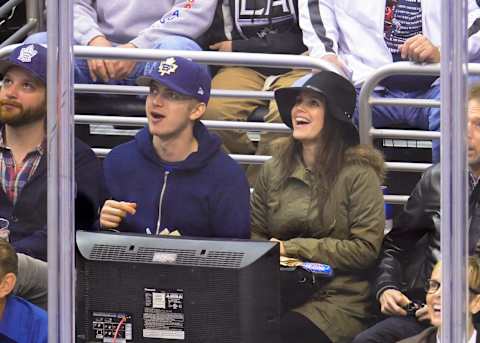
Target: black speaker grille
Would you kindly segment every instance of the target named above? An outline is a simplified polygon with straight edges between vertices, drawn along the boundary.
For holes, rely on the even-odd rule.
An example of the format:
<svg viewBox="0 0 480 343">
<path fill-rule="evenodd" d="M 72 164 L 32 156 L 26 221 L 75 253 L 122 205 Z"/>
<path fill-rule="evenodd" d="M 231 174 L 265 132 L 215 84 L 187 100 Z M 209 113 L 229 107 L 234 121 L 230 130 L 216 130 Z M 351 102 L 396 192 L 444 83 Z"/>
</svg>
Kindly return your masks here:
<svg viewBox="0 0 480 343">
<path fill-rule="evenodd" d="M 100 261 L 134 262 L 151 263 L 156 264 L 160 262 L 154 261 L 154 255 L 159 253 L 175 255 L 175 261 L 171 264 L 180 265 L 209 267 L 232 268 L 240 268 L 244 254 L 240 252 L 218 251 L 210 251 L 200 252 L 192 250 L 156 248 L 140 247 L 137 250 L 134 246 L 122 245 L 109 245 L 95 244 L 89 256 L 90 259 Z M 170 264 L 167 262 L 163 264 Z"/>
</svg>

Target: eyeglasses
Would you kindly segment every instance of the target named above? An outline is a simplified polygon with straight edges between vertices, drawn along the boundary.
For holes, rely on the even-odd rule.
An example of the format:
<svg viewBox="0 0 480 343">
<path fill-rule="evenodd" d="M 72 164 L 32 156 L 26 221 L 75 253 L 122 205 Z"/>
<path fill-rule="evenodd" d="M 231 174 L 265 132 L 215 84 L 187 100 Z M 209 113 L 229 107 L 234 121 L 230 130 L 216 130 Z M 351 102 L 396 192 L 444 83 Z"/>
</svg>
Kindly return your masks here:
<svg viewBox="0 0 480 343">
<path fill-rule="evenodd" d="M 441 287 L 441 283 L 435 280 L 429 279 L 430 280 L 426 280 L 425 289 L 426 293 L 429 294 L 433 294 L 437 292 L 440 288 Z M 480 294 L 480 291 L 469 287 L 469 291 L 474 294 Z"/>
</svg>

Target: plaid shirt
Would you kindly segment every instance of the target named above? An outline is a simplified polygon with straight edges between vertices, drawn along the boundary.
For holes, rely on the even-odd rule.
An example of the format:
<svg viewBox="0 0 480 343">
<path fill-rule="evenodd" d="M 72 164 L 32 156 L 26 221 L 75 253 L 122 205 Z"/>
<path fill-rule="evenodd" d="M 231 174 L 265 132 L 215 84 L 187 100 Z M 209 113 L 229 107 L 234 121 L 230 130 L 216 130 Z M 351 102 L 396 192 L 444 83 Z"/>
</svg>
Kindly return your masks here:
<svg viewBox="0 0 480 343">
<path fill-rule="evenodd" d="M 18 197 L 26 183 L 27 183 L 35 172 L 45 151 L 45 145 L 44 143 L 37 147 L 26 155 L 21 166 L 17 167 L 11 150 L 4 142 L 3 134 L 0 133 L 0 184 L 8 199 L 14 204 L 17 202 Z"/>
</svg>

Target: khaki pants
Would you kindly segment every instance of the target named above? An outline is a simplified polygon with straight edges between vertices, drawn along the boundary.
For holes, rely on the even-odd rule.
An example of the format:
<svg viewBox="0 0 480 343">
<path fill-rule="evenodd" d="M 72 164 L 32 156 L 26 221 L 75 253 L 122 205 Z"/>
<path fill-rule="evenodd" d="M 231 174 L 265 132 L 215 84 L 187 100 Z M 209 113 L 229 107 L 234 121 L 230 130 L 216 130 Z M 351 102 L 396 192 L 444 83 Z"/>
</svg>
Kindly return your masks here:
<svg viewBox="0 0 480 343">
<path fill-rule="evenodd" d="M 305 70 L 293 70 L 275 77 L 272 83 L 265 85 L 268 77 L 250 68 L 242 67 L 223 67 L 215 76 L 212 81 L 212 89 L 238 90 L 259 91 L 263 90 L 268 91 L 273 91 L 279 88 L 288 87 L 292 85 L 295 81 L 311 71 Z M 246 121 L 248 117 L 259 106 L 268 107 L 268 112 L 265 118 L 265 122 L 275 122 L 280 123 L 281 119 L 275 101 L 271 101 L 259 99 L 244 99 L 218 97 L 210 99 L 206 112 L 202 119 L 211 120 L 242 121 Z M 271 154 L 271 145 L 274 140 L 285 135 L 273 133 L 262 133 L 258 148 L 249 140 L 245 131 L 221 130 L 217 130 L 216 132 L 221 138 L 227 151 L 231 153 L 240 154 Z M 249 182 L 253 183 L 259 166 L 253 166 L 248 169 Z"/>
</svg>

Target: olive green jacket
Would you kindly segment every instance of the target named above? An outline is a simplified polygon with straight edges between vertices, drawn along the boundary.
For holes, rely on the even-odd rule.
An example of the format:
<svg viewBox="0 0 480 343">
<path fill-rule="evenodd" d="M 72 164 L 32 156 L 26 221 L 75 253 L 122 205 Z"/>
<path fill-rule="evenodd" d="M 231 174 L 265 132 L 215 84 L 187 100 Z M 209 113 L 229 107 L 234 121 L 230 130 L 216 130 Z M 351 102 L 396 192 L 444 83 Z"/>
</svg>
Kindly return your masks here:
<svg viewBox="0 0 480 343">
<path fill-rule="evenodd" d="M 381 154 L 372 148 L 364 146 L 357 146 L 346 151 L 345 164 L 325 201 L 322 219 L 319 218 L 319 201 L 314 190 L 315 184 L 314 176 L 308 171 L 300 161 L 282 188 L 278 186 L 279 171 L 278 157 L 273 158 L 265 163 L 256 182 L 252 198 L 252 239 L 276 238 L 283 241 L 288 255 L 302 260 L 328 264 L 334 269 L 335 277 L 323 287 L 311 300 L 295 310 L 311 320 L 335 343 L 349 342 L 358 333 L 367 328 L 372 314 L 368 278 L 368 271 L 374 264 L 379 253 L 383 237 L 385 222 L 383 197 L 380 184 L 383 180 L 384 164 Z"/>
</svg>

